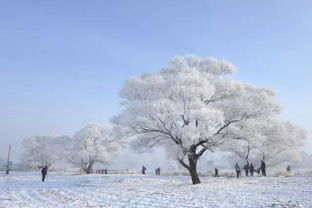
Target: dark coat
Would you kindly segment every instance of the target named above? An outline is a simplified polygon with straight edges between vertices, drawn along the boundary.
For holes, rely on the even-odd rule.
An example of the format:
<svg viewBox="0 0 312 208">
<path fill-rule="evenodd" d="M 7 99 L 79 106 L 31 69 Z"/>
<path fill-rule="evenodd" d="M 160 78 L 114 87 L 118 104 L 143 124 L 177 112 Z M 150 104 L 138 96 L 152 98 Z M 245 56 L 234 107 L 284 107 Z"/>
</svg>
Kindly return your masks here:
<svg viewBox="0 0 312 208">
<path fill-rule="evenodd" d="M 247 171 L 248 171 L 250 167 L 248 163 L 244 166 L 244 170 Z"/>
<path fill-rule="evenodd" d="M 44 175 L 48 174 L 47 173 L 48 168 L 47 167 L 43 167 L 41 171 L 42 174 Z"/>
<path fill-rule="evenodd" d="M 261 161 L 261 169 L 264 170 L 265 170 L 266 166 L 265 162 L 262 160 Z"/>
<path fill-rule="evenodd" d="M 252 163 L 249 167 L 250 172 L 254 172 L 255 170 L 253 165 Z"/>
</svg>

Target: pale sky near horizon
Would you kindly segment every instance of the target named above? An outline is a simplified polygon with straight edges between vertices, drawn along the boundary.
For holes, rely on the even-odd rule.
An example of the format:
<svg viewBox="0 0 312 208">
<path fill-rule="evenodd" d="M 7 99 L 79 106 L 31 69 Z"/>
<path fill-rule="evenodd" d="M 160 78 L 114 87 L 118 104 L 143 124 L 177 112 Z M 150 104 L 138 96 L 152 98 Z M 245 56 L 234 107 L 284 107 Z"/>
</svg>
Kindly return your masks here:
<svg viewBox="0 0 312 208">
<path fill-rule="evenodd" d="M 65 134 L 70 135 L 88 123 L 97 122 L 107 122 L 110 117 L 118 113 L 120 109 L 118 93 L 127 77 L 139 75 L 146 72 L 154 72 L 166 65 L 171 57 L 180 55 L 193 54 L 203 57 L 212 56 L 225 59 L 237 66 L 236 78 L 254 85 L 276 89 L 278 102 L 284 106 L 283 119 L 291 121 L 312 132 L 312 71 L 311 67 L 312 49 L 312 0 L 265 0 L 261 1 L 223 0 L 218 1 L 210 0 L 186 1 L 182 0 L 162 1 L 157 0 L 115 1 L 110 0 L 104 1 L 96 0 L 92 1 L 68 0 L 41 1 L 37 0 L 25 1 L 0 0 L 0 158 L 6 157 L 9 144 L 13 144 L 13 159 L 18 159 L 20 155 L 20 143 L 23 138 L 33 135 Z"/>
</svg>

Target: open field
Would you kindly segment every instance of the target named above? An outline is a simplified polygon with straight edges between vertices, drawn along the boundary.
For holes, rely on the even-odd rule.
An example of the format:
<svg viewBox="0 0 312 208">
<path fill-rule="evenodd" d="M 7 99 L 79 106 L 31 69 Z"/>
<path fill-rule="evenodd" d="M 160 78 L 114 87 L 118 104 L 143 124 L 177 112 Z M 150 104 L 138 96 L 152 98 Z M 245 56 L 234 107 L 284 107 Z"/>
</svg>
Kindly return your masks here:
<svg viewBox="0 0 312 208">
<path fill-rule="evenodd" d="M 144 176 L 140 175 L 75 175 L 49 174 L 45 183 L 40 182 L 40 173 L 14 173 L 8 177 L 0 175 L 0 207 L 36 207 L 40 208 L 55 207 L 306 207 L 304 208 L 312 207 L 312 177 L 264 177 L 242 178 L 238 180 L 234 178 L 218 178 L 206 177 L 202 178 L 202 184 L 196 185 L 192 185 L 188 176 L 157 176 L 148 175 Z"/>
</svg>

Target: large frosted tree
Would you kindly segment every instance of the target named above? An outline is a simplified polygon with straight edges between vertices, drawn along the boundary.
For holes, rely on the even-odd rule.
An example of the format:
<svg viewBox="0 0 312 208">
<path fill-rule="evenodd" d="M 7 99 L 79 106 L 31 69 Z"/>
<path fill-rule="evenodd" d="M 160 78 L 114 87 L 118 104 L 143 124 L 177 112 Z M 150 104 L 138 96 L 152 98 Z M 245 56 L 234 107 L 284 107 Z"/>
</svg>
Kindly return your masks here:
<svg viewBox="0 0 312 208">
<path fill-rule="evenodd" d="M 220 148 L 230 139 L 238 139 L 244 125 L 252 126 L 251 124 L 263 119 L 274 117 L 280 112 L 280 106 L 274 101 L 275 94 L 271 89 L 260 88 L 234 80 L 231 75 L 235 72 L 235 67 L 229 62 L 212 58 L 201 58 L 194 56 L 174 57 L 167 67 L 154 74 L 145 74 L 139 77 L 133 77 L 128 79 L 120 93 L 123 100 L 124 109 L 120 115 L 116 116 L 113 120 L 130 137 L 134 138 L 136 148 L 146 150 L 159 146 L 165 147 L 169 155 L 175 159 L 190 172 L 193 184 L 201 183 L 197 172 L 197 162 L 207 150 L 213 151 Z"/>
<path fill-rule="evenodd" d="M 118 130 L 113 128 L 109 125 L 99 124 L 90 124 L 85 127 L 76 133 L 72 140 L 73 144 L 69 150 L 68 159 L 72 164 L 84 170 L 88 174 L 92 172 L 93 165 L 96 163 L 101 163 L 105 164 L 110 163 L 114 156 L 120 152 L 126 145 L 126 140 L 123 139 L 122 134 Z"/>
</svg>

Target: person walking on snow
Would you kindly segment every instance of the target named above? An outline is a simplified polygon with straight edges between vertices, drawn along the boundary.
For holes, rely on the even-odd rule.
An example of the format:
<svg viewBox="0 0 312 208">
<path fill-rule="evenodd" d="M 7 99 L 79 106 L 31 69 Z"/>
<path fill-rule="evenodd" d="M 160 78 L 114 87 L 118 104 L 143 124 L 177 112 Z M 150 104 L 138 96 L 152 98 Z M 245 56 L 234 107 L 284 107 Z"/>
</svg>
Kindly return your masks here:
<svg viewBox="0 0 312 208">
<path fill-rule="evenodd" d="M 286 169 L 288 171 L 286 172 L 291 172 L 291 168 L 289 164 Z"/>
<path fill-rule="evenodd" d="M 235 170 L 237 174 L 237 178 L 239 178 L 241 170 L 237 161 L 235 165 Z"/>
<path fill-rule="evenodd" d="M 249 168 L 249 163 L 247 160 L 247 163 L 244 167 L 243 169 L 245 170 L 245 176 L 248 176 L 249 172 L 249 170 L 250 166 Z"/>
<path fill-rule="evenodd" d="M 266 176 L 266 165 L 264 161 L 265 160 L 261 160 L 261 167 L 260 165 L 262 176 Z"/>
<path fill-rule="evenodd" d="M 47 176 L 48 166 L 47 165 L 43 167 L 41 171 L 42 177 L 42 182 L 46 181 L 45 180 L 46 174 Z"/>
<path fill-rule="evenodd" d="M 146 168 L 147 167 L 143 166 L 141 171 L 144 176 L 145 174 Z"/>
<path fill-rule="evenodd" d="M 215 177 L 219 177 L 218 170 L 218 168 L 215 168 Z"/>
<path fill-rule="evenodd" d="M 158 167 L 157 172 L 159 176 L 160 174 L 160 167 Z"/>
<path fill-rule="evenodd" d="M 253 176 L 255 171 L 253 163 L 250 163 L 249 170 L 250 176 Z"/>
</svg>

